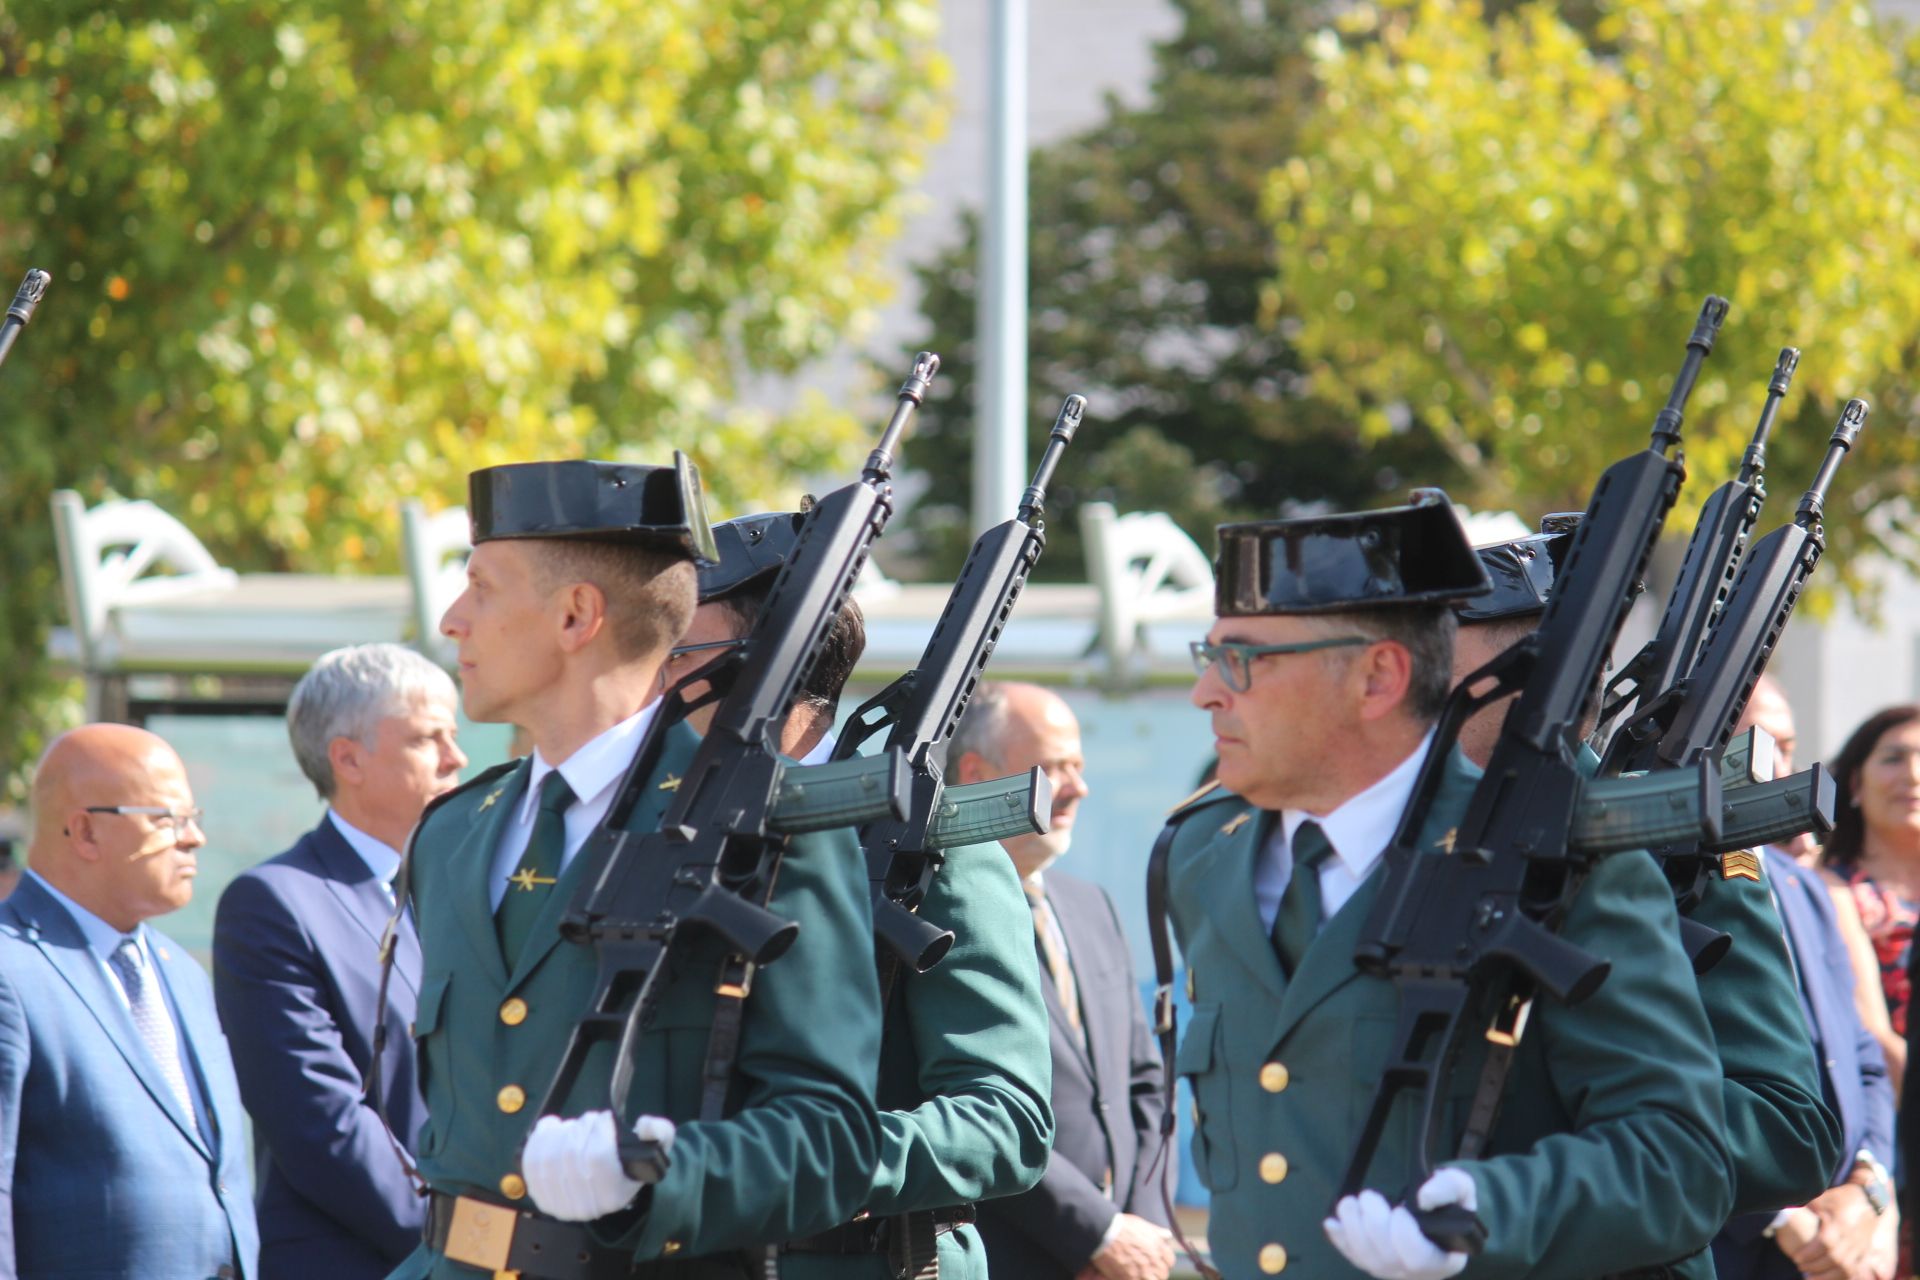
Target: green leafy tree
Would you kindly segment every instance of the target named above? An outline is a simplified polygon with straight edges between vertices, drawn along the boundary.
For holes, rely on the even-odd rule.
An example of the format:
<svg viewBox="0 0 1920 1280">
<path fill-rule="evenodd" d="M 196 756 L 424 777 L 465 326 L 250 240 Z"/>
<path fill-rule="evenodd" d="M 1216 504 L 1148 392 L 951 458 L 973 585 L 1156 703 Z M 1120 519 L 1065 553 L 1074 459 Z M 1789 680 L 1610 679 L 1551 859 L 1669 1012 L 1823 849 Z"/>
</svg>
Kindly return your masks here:
<svg viewBox="0 0 1920 1280">
<path fill-rule="evenodd" d="M 1034 151 L 1029 166 L 1030 237 L 1029 424 L 1034 459 L 1061 397 L 1075 391 L 1090 396 L 1087 424 L 1061 467 L 1049 506 L 1050 545 L 1037 574 L 1072 579 L 1084 574 L 1074 512 L 1082 499 L 1108 499 L 1123 509 L 1168 510 L 1201 544 L 1211 547 L 1211 525 L 1230 516 L 1269 514 L 1291 504 L 1363 505 L 1451 478 L 1446 457 L 1426 437 L 1409 431 L 1358 450 L 1346 411 L 1312 395 L 1284 325 L 1262 311 L 1275 268 L 1271 232 L 1261 204 L 1268 173 L 1293 155 L 1297 125 L 1315 89 L 1303 40 L 1340 5 L 1283 0 L 1176 0 L 1181 29 L 1155 50 L 1155 78 L 1139 108 L 1109 99 L 1104 120 L 1079 135 Z M 967 476 L 973 447 L 976 359 L 973 347 L 978 219 L 969 214 L 960 243 L 920 273 L 923 315 L 945 361 L 932 406 L 910 440 L 906 461 L 939 477 Z M 904 518 L 924 541 L 929 573 L 957 568 L 967 542 L 968 486 L 943 483 Z"/>
<path fill-rule="evenodd" d="M 577 0 L 474 0 L 454 7 L 425 0 L 42 0 L 0 7 L 0 262 L 50 268 L 54 286 L 3 375 L 7 405 L 0 457 L 0 767 L 21 765 L 37 745 L 47 681 L 39 656 L 59 598 L 46 502 L 53 487 L 153 499 L 186 521 L 225 562 L 244 569 L 396 570 L 400 501 L 460 502 L 469 468 L 542 456 L 660 457 L 677 445 L 696 455 L 721 506 L 795 499 L 794 476 L 848 457 L 856 432 L 848 416 L 817 402 L 783 417 L 733 407 L 743 376 L 789 370 L 824 350 L 883 289 L 878 264 L 941 108 L 932 0 Z"/>
<path fill-rule="evenodd" d="M 1780 346 L 1802 346 L 1805 357 L 1770 450 L 1774 521 L 1786 519 L 1824 449 L 1841 404 L 1858 394 L 1876 410 L 1827 507 L 1836 559 L 1869 547 L 1910 554 L 1885 506 L 1920 480 L 1920 441 L 1910 424 L 1920 335 L 1920 280 L 1911 267 L 1920 233 L 1920 107 L 1908 86 L 1914 63 L 1899 39 L 1864 6 L 1804 0 L 1610 0 L 1578 28 L 1548 5 L 1521 5 L 1489 22 L 1474 4 L 1435 1 L 1353 9 L 1312 40 L 1322 106 L 1271 183 L 1279 297 L 1316 392 L 1345 408 L 1370 439 L 1386 439 L 1408 418 L 1447 450 L 1477 503 L 1530 512 L 1583 505 L 1600 468 L 1645 441 L 1702 298 L 1712 291 L 1732 300 L 1731 317 L 1693 395 L 1685 441 L 1692 474 L 1676 524 L 1738 466 Z"/>
</svg>

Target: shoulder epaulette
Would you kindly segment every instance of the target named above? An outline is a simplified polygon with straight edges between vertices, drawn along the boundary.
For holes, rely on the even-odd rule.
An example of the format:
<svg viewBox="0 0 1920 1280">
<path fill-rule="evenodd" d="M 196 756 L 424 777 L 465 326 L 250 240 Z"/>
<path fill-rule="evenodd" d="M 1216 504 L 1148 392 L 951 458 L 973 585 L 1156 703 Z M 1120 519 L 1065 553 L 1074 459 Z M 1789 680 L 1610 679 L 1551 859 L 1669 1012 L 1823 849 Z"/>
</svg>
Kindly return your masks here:
<svg viewBox="0 0 1920 1280">
<path fill-rule="evenodd" d="M 1167 821 L 1171 822 L 1199 809 L 1224 800 L 1240 800 L 1238 796 L 1226 790 L 1216 781 L 1209 781 L 1169 809 L 1166 814 Z"/>
<path fill-rule="evenodd" d="M 428 820 L 439 808 L 458 797 L 493 783 L 519 766 L 524 758 L 516 757 L 500 764 L 490 767 L 452 789 L 436 797 L 425 806 L 413 830 L 415 838 L 426 825 Z"/>
</svg>

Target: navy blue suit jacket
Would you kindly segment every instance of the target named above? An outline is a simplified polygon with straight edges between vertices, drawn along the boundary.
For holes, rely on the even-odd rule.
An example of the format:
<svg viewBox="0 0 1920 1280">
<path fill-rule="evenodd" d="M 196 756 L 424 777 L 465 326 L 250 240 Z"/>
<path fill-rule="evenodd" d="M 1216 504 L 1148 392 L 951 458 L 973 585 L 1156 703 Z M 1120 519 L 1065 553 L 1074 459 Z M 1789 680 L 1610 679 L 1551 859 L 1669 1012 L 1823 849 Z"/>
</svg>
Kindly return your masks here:
<svg viewBox="0 0 1920 1280">
<path fill-rule="evenodd" d="M 362 1100 L 375 1022 L 379 937 L 392 910 L 385 890 L 328 818 L 290 849 L 241 875 L 227 887 L 216 912 L 213 951 L 214 989 L 230 1041 L 242 1095 L 252 1116 L 263 1171 L 259 1210 L 264 1280 L 383 1278 L 419 1245 L 424 1209 L 374 1110 Z M 410 1149 L 424 1117 L 410 1032 L 420 978 L 420 946 L 410 916 L 402 922 L 390 991 L 381 1085 L 394 1131 Z"/>
<path fill-rule="evenodd" d="M 1099 885 L 1050 869 L 1043 876 L 1046 895 L 1064 935 L 1082 1011 L 1087 1043 L 1070 1026 L 1043 954 L 1039 970 L 1051 1028 L 1055 1133 L 1052 1152 L 1040 1183 L 1024 1193 L 983 1202 L 978 1207 L 978 1224 L 991 1274 L 1033 1280 L 1071 1277 L 1088 1263 L 1117 1210 L 1167 1225 L 1158 1166 L 1153 1165 L 1163 1108 L 1160 1087 L 1161 1060 L 1148 1029 L 1126 939 L 1110 897 Z"/>
<path fill-rule="evenodd" d="M 205 1123 L 185 1115 L 135 1028 L 131 1017 L 71 914 L 33 877 L 25 877 L 0 908 L 0 1275 L 31 1280 L 59 1277 L 136 1277 L 140 1280 L 203 1280 L 214 1275 L 254 1278 L 258 1247 L 238 1092 L 205 974 L 177 944 L 149 928 L 148 945 L 186 1054 Z"/>
<path fill-rule="evenodd" d="M 1857 1151 L 1868 1150 L 1890 1169 L 1893 1163 L 1894 1100 L 1883 1052 L 1856 1012 L 1852 964 L 1826 885 L 1818 873 L 1803 867 L 1785 854 L 1769 846 L 1763 854 L 1797 970 L 1802 1005 L 1822 1074 L 1826 1106 L 1841 1120 L 1844 1141 L 1832 1184 L 1843 1182 L 1851 1172 Z M 1763 1212 L 1733 1219 L 1712 1244 L 1715 1267 L 1720 1280 L 1790 1280 L 1800 1274 L 1773 1241 L 1760 1234 L 1775 1215 Z"/>
</svg>

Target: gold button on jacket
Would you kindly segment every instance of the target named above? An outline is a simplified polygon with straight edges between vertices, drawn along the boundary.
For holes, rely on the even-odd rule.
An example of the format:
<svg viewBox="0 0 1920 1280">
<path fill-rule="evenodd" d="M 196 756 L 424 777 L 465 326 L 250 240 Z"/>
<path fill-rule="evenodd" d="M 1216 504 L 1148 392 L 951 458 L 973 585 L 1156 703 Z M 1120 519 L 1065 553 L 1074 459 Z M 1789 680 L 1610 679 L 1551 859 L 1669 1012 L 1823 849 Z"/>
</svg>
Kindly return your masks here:
<svg viewBox="0 0 1920 1280">
<path fill-rule="evenodd" d="M 1290 1071 L 1283 1063 L 1269 1062 L 1262 1066 L 1259 1073 L 1259 1082 L 1263 1090 L 1272 1093 L 1284 1091 L 1290 1083 Z"/>
<path fill-rule="evenodd" d="M 1283 1246 L 1277 1243 L 1269 1243 L 1260 1250 L 1258 1256 L 1258 1264 L 1262 1273 L 1270 1275 L 1279 1274 L 1286 1268 L 1288 1259 L 1287 1252 Z"/>
<path fill-rule="evenodd" d="M 1259 1176 L 1270 1185 L 1282 1182 L 1288 1176 L 1289 1164 L 1285 1156 L 1279 1153 L 1270 1153 L 1261 1158 L 1259 1165 Z"/>
<path fill-rule="evenodd" d="M 498 1106 L 502 1112 L 509 1114 L 517 1113 L 526 1103 L 526 1092 L 518 1085 L 509 1085 L 502 1088 L 497 1095 Z"/>
<path fill-rule="evenodd" d="M 517 1174 L 510 1173 L 501 1178 L 499 1184 L 500 1192 L 510 1200 L 520 1200 L 526 1195 L 527 1188 L 523 1178 Z"/>
<path fill-rule="evenodd" d="M 500 1021 L 507 1026 L 517 1026 L 524 1022 L 529 1012 L 527 1003 L 518 996 L 507 1000 L 500 1006 L 499 1015 Z"/>
</svg>

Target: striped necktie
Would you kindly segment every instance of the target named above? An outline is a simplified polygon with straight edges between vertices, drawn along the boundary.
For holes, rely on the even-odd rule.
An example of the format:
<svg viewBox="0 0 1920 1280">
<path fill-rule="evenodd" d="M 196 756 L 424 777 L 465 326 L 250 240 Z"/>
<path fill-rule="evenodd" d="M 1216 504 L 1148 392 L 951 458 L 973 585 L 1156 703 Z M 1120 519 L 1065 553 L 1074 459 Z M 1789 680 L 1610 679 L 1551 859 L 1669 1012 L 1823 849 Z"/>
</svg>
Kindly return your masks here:
<svg viewBox="0 0 1920 1280">
<path fill-rule="evenodd" d="M 1029 900 L 1037 940 L 1069 1025 L 1084 1037 L 1076 982 L 1057 923 L 1040 886 L 1023 880 L 1023 888 Z"/>
</svg>

